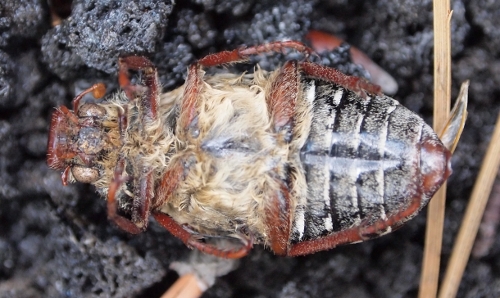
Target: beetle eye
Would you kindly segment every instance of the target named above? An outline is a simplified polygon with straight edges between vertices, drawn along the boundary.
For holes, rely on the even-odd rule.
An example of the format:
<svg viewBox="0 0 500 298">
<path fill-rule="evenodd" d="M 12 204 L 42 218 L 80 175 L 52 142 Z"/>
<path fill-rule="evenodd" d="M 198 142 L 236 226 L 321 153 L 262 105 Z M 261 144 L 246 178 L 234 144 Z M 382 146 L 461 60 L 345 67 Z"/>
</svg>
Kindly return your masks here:
<svg viewBox="0 0 500 298">
<path fill-rule="evenodd" d="M 84 183 L 91 183 L 97 181 L 99 178 L 99 171 L 95 168 L 76 165 L 74 165 L 71 170 L 72 174 L 76 181 L 78 181 Z"/>
<path fill-rule="evenodd" d="M 81 117 L 96 117 L 101 118 L 105 116 L 106 112 L 105 108 L 102 107 L 96 104 L 90 103 L 85 103 L 78 108 L 78 116 Z"/>
</svg>

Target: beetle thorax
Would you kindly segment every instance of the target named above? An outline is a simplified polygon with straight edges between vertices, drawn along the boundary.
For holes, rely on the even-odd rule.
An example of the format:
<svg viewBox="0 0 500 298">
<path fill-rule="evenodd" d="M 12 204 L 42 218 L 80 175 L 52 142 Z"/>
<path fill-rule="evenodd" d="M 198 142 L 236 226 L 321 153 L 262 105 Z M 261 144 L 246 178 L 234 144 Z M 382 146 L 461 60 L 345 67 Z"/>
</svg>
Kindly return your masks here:
<svg viewBox="0 0 500 298">
<path fill-rule="evenodd" d="M 224 234 L 229 234 L 244 226 L 257 236 L 265 234 L 267 229 L 264 218 L 267 199 L 279 187 L 273 174 L 286 164 L 289 152 L 289 147 L 277 144 L 275 135 L 270 128 L 271 122 L 266 102 L 266 91 L 269 87 L 269 78 L 267 73 L 259 72 L 254 75 L 241 76 L 226 74 L 206 78 L 206 84 L 198 100 L 198 108 L 199 114 L 196 126 L 185 149 L 174 156 L 172 162 L 178 162 L 184 165 L 186 176 L 169 202 L 162 207 L 162 211 L 173 217 L 177 222 L 188 224 L 200 232 L 217 230 Z"/>
</svg>

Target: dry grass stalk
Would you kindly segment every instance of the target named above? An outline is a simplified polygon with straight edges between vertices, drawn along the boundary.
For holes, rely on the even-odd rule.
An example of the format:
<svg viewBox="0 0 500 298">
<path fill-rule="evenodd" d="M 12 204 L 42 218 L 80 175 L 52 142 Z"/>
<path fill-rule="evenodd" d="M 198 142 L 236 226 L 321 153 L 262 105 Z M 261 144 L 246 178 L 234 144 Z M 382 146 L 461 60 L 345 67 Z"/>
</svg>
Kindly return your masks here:
<svg viewBox="0 0 500 298">
<path fill-rule="evenodd" d="M 433 0 L 434 22 L 434 131 L 442 131 L 449 116 L 449 112 L 451 93 L 451 46 L 450 25 L 451 13 L 449 0 Z M 421 281 L 419 295 L 420 298 L 436 297 L 438 285 L 440 259 L 444 218 L 444 214 L 446 193 L 446 183 L 435 195 L 429 203 L 423 267 L 422 265 Z"/>
<path fill-rule="evenodd" d="M 201 296 L 203 292 L 199 284 L 197 277 L 193 274 L 187 274 L 182 276 L 169 288 L 167 292 L 162 295 L 161 298 L 197 298 Z"/>
<path fill-rule="evenodd" d="M 441 298 L 450 298 L 455 297 L 473 245 L 480 223 L 485 208 L 500 164 L 500 114 L 497 121 L 491 140 L 473 189 L 466 212 L 455 243 L 439 296 Z"/>
</svg>

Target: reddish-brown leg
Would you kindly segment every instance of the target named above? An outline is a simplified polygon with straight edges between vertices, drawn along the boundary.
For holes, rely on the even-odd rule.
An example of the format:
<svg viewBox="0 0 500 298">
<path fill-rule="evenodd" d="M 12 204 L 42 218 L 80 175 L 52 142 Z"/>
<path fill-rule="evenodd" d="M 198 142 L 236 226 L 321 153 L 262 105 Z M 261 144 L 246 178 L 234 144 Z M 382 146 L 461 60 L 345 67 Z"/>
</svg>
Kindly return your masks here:
<svg viewBox="0 0 500 298">
<path fill-rule="evenodd" d="M 300 78 L 296 61 L 287 61 L 274 81 L 270 90 L 267 100 L 275 132 L 284 132 L 279 135 L 279 142 L 284 143 L 289 143 L 292 137 L 293 123 L 299 90 Z M 269 229 L 269 237 L 272 250 L 279 255 L 286 255 L 288 248 L 288 240 L 290 236 L 291 219 L 290 218 L 290 195 L 288 187 L 284 181 L 278 181 L 281 185 L 280 190 L 270 197 L 270 203 L 265 211 L 266 217 L 266 225 Z"/>
<path fill-rule="evenodd" d="M 183 161 L 175 163 L 169 170 L 168 169 L 161 179 L 160 185 L 156 189 L 156 195 L 155 199 L 153 203 L 152 209 L 158 208 L 167 203 L 171 196 L 177 188 L 179 181 L 184 180 L 184 170 Z"/>
<path fill-rule="evenodd" d="M 128 98 L 132 100 L 139 95 L 141 96 L 140 102 L 140 106 L 142 109 L 142 113 L 150 119 L 157 119 L 158 101 L 157 103 L 160 86 L 158 81 L 157 72 L 151 61 L 144 57 L 140 56 L 127 56 L 119 59 L 118 66 L 119 64 L 119 73 L 118 78 L 120 86 L 125 92 Z M 138 85 L 132 85 L 129 76 L 129 70 L 142 71 L 143 75 L 145 88 Z"/>
<path fill-rule="evenodd" d="M 222 65 L 222 64 L 239 62 L 247 60 L 251 55 L 257 55 L 262 53 L 275 52 L 282 52 L 286 49 L 294 49 L 308 56 L 314 52 L 312 49 L 300 42 L 294 41 L 278 41 L 256 46 L 236 49 L 232 51 L 224 51 L 208 55 L 198 61 L 201 66 L 208 67 Z"/>
<path fill-rule="evenodd" d="M 133 201 L 132 218 L 133 222 L 138 226 L 145 229 L 150 214 L 151 206 L 151 202 L 155 196 L 154 191 L 154 183 L 153 174 L 151 169 L 144 169 L 141 174 L 139 178 L 139 183 L 135 185 L 139 185 L 139 191 Z"/>
<path fill-rule="evenodd" d="M 58 110 L 55 111 L 58 113 L 60 112 L 61 113 L 57 115 L 61 115 L 59 120 L 65 120 L 63 117 L 63 116 L 70 120 L 73 124 L 78 125 L 79 123 L 78 117 L 76 116 L 75 112 L 71 111 L 65 106 L 60 106 Z"/>
<path fill-rule="evenodd" d="M 246 255 L 251 248 L 252 244 L 252 240 L 246 241 L 241 240 L 244 244 L 240 247 L 233 250 L 227 250 L 216 246 L 201 242 L 199 238 L 206 238 L 211 236 L 196 235 L 188 231 L 182 227 L 169 216 L 158 211 L 153 211 L 153 215 L 158 222 L 173 235 L 181 239 L 183 243 L 190 247 L 196 248 L 203 252 L 225 258 L 240 258 Z M 156 190 L 156 198 L 153 203 L 152 210 L 155 210 L 167 202 L 177 187 L 179 182 L 184 178 L 184 163 L 180 161 L 175 164 L 164 175 L 160 184 Z"/>
<path fill-rule="evenodd" d="M 241 233 L 239 238 L 225 237 L 228 238 L 236 239 L 242 242 L 239 247 L 229 250 L 199 241 L 204 238 L 211 238 L 207 235 L 192 235 L 187 243 L 188 246 L 193 247 L 199 250 L 204 253 L 213 255 L 221 258 L 232 259 L 236 259 L 241 258 L 247 255 L 253 246 L 253 241 Z M 216 238 L 224 238 L 222 237 L 213 237 Z"/>
<path fill-rule="evenodd" d="M 397 92 L 398 86 L 394 78 L 372 60 L 364 53 L 362 51 L 351 45 L 350 48 L 350 54 L 354 63 L 363 66 L 368 72 L 371 78 L 371 82 L 380 85 L 384 92 L 390 94 L 394 94 Z M 329 33 L 316 30 L 310 30 L 305 38 L 309 40 L 313 49 L 319 53 L 333 50 L 341 45 L 345 41 Z"/>
<path fill-rule="evenodd" d="M 287 129 L 290 135 L 293 127 L 293 120 L 295 113 L 295 109 L 299 91 L 299 79 L 300 77 L 298 72 L 297 61 L 287 61 L 280 71 L 280 73 L 273 82 L 267 100 L 275 131 L 278 132 Z"/>
<path fill-rule="evenodd" d="M 339 245 L 344 244 L 363 241 L 380 236 L 380 233 L 386 231 L 388 227 L 397 228 L 403 220 L 412 215 L 420 208 L 421 200 L 421 194 L 419 193 L 412 198 L 412 203 L 405 209 L 389 217 L 385 220 L 379 220 L 373 223 L 363 225 L 342 231 L 317 239 L 297 243 L 292 246 L 288 252 L 287 256 L 296 256 L 310 254 L 316 252 L 333 248 Z"/>
<path fill-rule="evenodd" d="M 235 63 L 247 60 L 251 56 L 271 52 L 282 52 L 286 49 L 294 49 L 308 56 L 315 52 L 302 43 L 297 41 L 278 41 L 271 43 L 228 51 L 224 51 L 208 55 L 204 57 L 190 67 L 187 82 L 187 86 L 184 93 L 184 99 L 188 98 L 183 106 L 185 111 L 190 111 L 186 115 L 186 121 L 182 121 L 185 127 L 193 118 L 194 105 L 201 87 L 201 75 L 199 75 L 199 67 L 209 67 L 216 66 L 228 63 Z M 281 73 L 274 83 L 267 102 L 274 106 L 269 107 L 275 112 L 275 126 L 283 127 L 292 118 L 299 89 L 297 62 L 293 61 L 287 61 L 283 67 Z"/>
<path fill-rule="evenodd" d="M 233 250 L 226 250 L 207 243 L 201 242 L 201 238 L 208 238 L 211 236 L 198 235 L 188 231 L 181 226 L 169 216 L 160 212 L 153 212 L 153 215 L 158 223 L 159 223 L 173 235 L 178 238 L 189 247 L 195 248 L 205 253 L 214 255 L 218 257 L 225 258 L 234 259 L 243 257 L 248 254 L 252 247 L 252 239 L 238 239 L 242 241 L 241 246 Z"/>
<path fill-rule="evenodd" d="M 135 234 L 141 233 L 143 229 L 145 229 L 146 225 L 143 225 L 140 229 L 136 224 L 130 220 L 122 216 L 117 213 L 118 208 L 116 200 L 117 195 L 120 187 L 126 180 L 122 175 L 125 165 L 125 161 L 122 157 L 118 162 L 115 168 L 114 173 L 114 177 L 109 186 L 108 191 L 107 200 L 107 204 L 108 218 L 114 222 L 122 229 L 130 233 Z"/>
<path fill-rule="evenodd" d="M 301 62 L 300 67 L 305 74 L 324 80 L 332 82 L 341 86 L 355 93 L 359 96 L 363 98 L 367 98 L 367 92 L 371 94 L 377 95 L 381 95 L 381 90 L 380 86 L 371 83 L 362 78 L 351 76 L 346 75 L 339 71 L 333 68 L 323 66 L 315 63 L 309 62 Z"/>
<path fill-rule="evenodd" d="M 203 84 L 201 70 L 201 66 L 197 63 L 193 63 L 189 68 L 183 93 L 179 116 L 177 123 L 177 129 L 176 134 L 180 139 L 193 138 L 197 138 L 197 124 L 195 120 L 197 115 L 196 108 L 198 97 L 203 88 Z M 157 197 L 152 208 L 157 208 L 166 203 L 171 195 L 177 187 L 179 181 L 183 180 L 184 168 L 183 161 L 179 161 L 169 169 L 163 176 L 160 184 L 156 190 Z"/>
<path fill-rule="evenodd" d="M 203 87 L 202 76 L 200 72 L 200 66 L 195 63 L 189 67 L 183 95 L 182 100 L 179 119 L 178 126 L 179 131 L 178 132 L 181 138 L 184 137 L 188 137 L 184 134 L 189 130 L 191 130 L 191 137 L 197 137 L 197 125 L 193 121 L 196 116 L 196 104 L 200 93 Z"/>
<path fill-rule="evenodd" d="M 266 209 L 265 213 L 266 217 L 266 225 L 269 229 L 270 246 L 274 253 L 278 255 L 286 255 L 289 249 L 288 242 L 290 235 L 290 226 L 291 228 L 290 219 L 290 194 L 286 185 L 283 181 L 280 191 L 277 191 L 275 195 L 270 198 L 271 202 Z"/>
<path fill-rule="evenodd" d="M 148 121 L 157 119 L 158 113 L 159 84 L 155 67 L 147 58 L 139 56 L 127 56 L 119 59 L 119 84 L 131 101 L 140 96 L 139 102 L 141 123 L 147 123 Z M 122 175 L 125 160 L 122 158 L 117 165 L 115 171 L 115 176 L 109 188 L 108 195 L 108 215 L 113 220 L 123 229 L 131 233 L 136 233 L 140 232 L 146 228 L 154 195 L 154 181 L 152 169 L 148 168 L 140 168 L 139 177 L 134 180 L 135 189 L 132 212 L 132 221 L 116 213 L 116 193 L 124 181 Z M 143 73 L 144 87 L 140 85 L 132 85 L 129 76 L 129 70 L 140 71 Z M 124 113 L 119 115 L 119 124 L 122 136 L 127 127 L 127 118 Z"/>
</svg>

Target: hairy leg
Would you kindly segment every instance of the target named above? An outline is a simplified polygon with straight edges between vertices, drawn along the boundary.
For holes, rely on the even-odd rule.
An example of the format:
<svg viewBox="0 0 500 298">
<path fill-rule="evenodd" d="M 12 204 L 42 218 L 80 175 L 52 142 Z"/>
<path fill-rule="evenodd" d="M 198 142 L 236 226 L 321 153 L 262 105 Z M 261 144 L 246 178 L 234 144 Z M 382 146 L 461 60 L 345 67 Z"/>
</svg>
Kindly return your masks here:
<svg viewBox="0 0 500 298">
<path fill-rule="evenodd" d="M 300 42 L 294 41 L 278 41 L 256 46 L 239 48 L 232 51 L 223 51 L 218 53 L 210 54 L 199 60 L 197 63 L 204 67 L 209 67 L 216 66 L 229 63 L 233 63 L 242 62 L 248 59 L 250 56 L 264 53 L 275 52 L 282 52 L 286 49 L 293 49 L 303 53 L 308 56 L 314 52 L 312 49 Z"/>
<path fill-rule="evenodd" d="M 156 69 L 150 60 L 141 56 L 127 56 L 119 59 L 118 66 L 119 64 L 119 77 L 118 77 L 120 86 L 125 92 L 128 98 L 132 100 L 137 96 L 141 96 L 139 105 L 144 116 L 150 119 L 157 119 L 159 94 L 161 92 Z M 145 88 L 139 85 L 132 85 L 129 76 L 129 70 L 138 71 L 142 71 Z"/>
<path fill-rule="evenodd" d="M 413 197 L 412 202 L 407 208 L 390 216 L 386 219 L 381 219 L 370 223 L 367 221 L 359 226 L 331 234 L 320 238 L 297 243 L 291 246 L 287 254 L 289 256 L 296 256 L 310 254 L 316 252 L 333 248 L 339 245 L 344 244 L 359 242 L 378 237 L 382 235 L 388 231 L 388 228 L 397 229 L 405 220 L 405 219 L 414 214 L 420 208 L 421 198 L 421 194 L 419 193 Z"/>
<path fill-rule="evenodd" d="M 122 216 L 117 213 L 118 207 L 116 200 L 116 197 L 122 184 L 128 180 L 122 176 L 123 171 L 125 166 L 125 161 L 122 157 L 118 162 L 114 170 L 114 175 L 113 179 L 110 184 L 108 189 L 107 202 L 107 206 L 108 218 L 114 222 L 122 229 L 132 234 L 137 234 L 143 231 L 135 223 L 128 219 Z M 145 226 L 142 227 L 145 228 Z"/>
<path fill-rule="evenodd" d="M 189 247 L 195 248 L 205 253 L 217 256 L 217 257 L 233 259 L 244 257 L 252 248 L 253 241 L 242 235 L 237 239 L 241 241 L 241 245 L 234 249 L 228 249 L 210 244 L 200 241 L 204 238 L 210 238 L 213 236 L 200 235 L 187 230 L 177 223 L 169 216 L 160 212 L 153 212 L 153 215 L 157 221 L 159 223 L 173 235 L 178 238 Z"/>
<path fill-rule="evenodd" d="M 285 146 L 292 140 L 294 120 L 300 85 L 300 77 L 296 61 L 287 61 L 272 84 L 268 97 L 266 98 L 269 108 L 274 129 L 278 134 L 278 143 Z M 280 189 L 270 196 L 270 203 L 268 204 L 265 212 L 266 216 L 266 225 L 269 229 L 269 236 L 271 248 L 277 255 L 286 255 L 288 248 L 288 241 L 290 236 L 291 222 L 290 196 L 289 187 L 283 177 L 276 176 L 276 180 L 280 185 Z"/>
<path fill-rule="evenodd" d="M 353 76 L 349 76 L 335 69 L 310 62 L 301 62 L 299 65 L 302 71 L 306 74 L 313 77 L 324 80 L 332 82 L 352 91 L 362 98 L 367 98 L 367 93 L 377 95 L 381 94 L 381 90 L 380 86 L 371 83 L 362 78 L 357 77 Z"/>
</svg>

